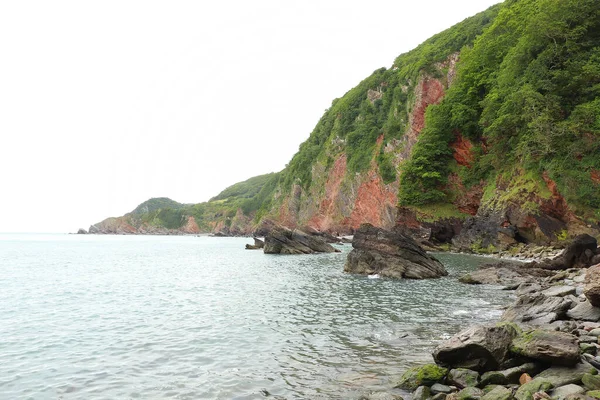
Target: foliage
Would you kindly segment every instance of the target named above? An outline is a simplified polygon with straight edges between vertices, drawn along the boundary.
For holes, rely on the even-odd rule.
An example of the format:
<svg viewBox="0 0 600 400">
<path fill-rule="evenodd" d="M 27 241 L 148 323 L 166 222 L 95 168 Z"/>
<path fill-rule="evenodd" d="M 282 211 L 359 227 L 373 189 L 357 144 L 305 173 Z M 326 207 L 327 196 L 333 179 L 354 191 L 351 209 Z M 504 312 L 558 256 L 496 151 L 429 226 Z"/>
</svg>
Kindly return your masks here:
<svg viewBox="0 0 600 400">
<path fill-rule="evenodd" d="M 406 166 L 401 184 L 400 203 L 418 205 L 444 200 L 443 186 L 451 156 L 447 151 L 453 131 L 459 131 L 487 151 L 478 155 L 472 169 L 479 172 L 479 178 L 493 179 L 494 171 L 502 171 L 517 165 L 537 175 L 547 172 L 570 203 L 594 210 L 600 207 L 600 189 L 590 181 L 590 171 L 600 168 L 600 64 L 600 8 L 595 0 L 513 0 L 503 3 L 498 16 L 472 46 L 462 51 L 457 80 L 438 107 L 429 107 L 427 114 L 428 124 L 414 150 L 414 157 Z"/>
</svg>

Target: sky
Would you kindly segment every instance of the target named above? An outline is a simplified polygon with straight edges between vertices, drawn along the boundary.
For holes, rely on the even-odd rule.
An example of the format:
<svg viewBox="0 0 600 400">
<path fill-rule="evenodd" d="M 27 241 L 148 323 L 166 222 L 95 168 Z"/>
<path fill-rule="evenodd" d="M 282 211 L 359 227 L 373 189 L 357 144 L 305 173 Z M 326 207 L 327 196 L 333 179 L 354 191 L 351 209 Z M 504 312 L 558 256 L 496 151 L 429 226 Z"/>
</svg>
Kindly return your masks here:
<svg viewBox="0 0 600 400">
<path fill-rule="evenodd" d="M 185 204 L 206 201 L 228 186 L 251 177 L 283 169 L 334 99 L 342 96 L 378 68 L 391 66 L 395 58 L 442 30 L 500 1 L 490 0 L 351 1 L 347 0 L 160 1 L 144 0 L 94 1 L 0 1 L 0 188 L 0 232 L 73 232 L 109 217 L 123 215 L 151 197 L 168 197 Z"/>
</svg>

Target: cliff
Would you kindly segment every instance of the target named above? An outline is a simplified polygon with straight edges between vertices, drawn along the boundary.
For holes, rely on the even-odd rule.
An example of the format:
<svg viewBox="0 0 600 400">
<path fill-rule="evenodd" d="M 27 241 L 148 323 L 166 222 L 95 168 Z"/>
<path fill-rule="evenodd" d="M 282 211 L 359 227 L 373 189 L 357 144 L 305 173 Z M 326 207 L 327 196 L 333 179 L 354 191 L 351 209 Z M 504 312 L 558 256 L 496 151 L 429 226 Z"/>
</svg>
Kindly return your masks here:
<svg viewBox="0 0 600 400">
<path fill-rule="evenodd" d="M 350 234 L 363 222 L 386 228 L 397 226 L 437 243 L 451 243 L 462 249 L 493 251 L 520 243 L 554 244 L 582 233 L 598 234 L 600 215 L 600 11 L 595 1 L 508 0 L 441 32 L 408 53 L 400 55 L 389 69 L 379 69 L 340 98 L 334 100 L 286 168 L 278 173 L 260 177 L 251 191 L 235 185 L 207 203 L 150 211 L 142 217 L 134 214 L 100 223 L 126 233 L 132 229 L 140 234 L 152 229 L 170 229 L 175 232 L 218 231 L 235 234 L 267 229 L 273 223 Z M 178 214 L 177 224 L 172 223 L 172 214 Z"/>
</svg>

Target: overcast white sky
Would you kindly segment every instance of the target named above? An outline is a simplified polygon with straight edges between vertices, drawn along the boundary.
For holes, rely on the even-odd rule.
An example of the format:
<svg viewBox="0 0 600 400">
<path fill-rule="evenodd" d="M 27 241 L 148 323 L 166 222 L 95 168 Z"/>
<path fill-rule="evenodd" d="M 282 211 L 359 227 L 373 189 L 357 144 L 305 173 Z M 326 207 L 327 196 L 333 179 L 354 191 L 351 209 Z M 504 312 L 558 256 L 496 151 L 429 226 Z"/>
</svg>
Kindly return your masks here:
<svg viewBox="0 0 600 400">
<path fill-rule="evenodd" d="M 381 66 L 389 67 L 398 55 L 415 47 L 427 38 L 500 1 L 496 0 L 448 0 L 390 1 L 307 0 L 299 1 L 254 0 L 204 1 L 43 1 L 0 1 L 0 132 L 2 138 L 0 160 L 0 232 L 71 232 L 111 216 L 123 215 L 148 198 L 164 196 L 186 203 L 206 201 L 227 186 L 255 175 L 282 170 L 331 103 Z"/>
</svg>

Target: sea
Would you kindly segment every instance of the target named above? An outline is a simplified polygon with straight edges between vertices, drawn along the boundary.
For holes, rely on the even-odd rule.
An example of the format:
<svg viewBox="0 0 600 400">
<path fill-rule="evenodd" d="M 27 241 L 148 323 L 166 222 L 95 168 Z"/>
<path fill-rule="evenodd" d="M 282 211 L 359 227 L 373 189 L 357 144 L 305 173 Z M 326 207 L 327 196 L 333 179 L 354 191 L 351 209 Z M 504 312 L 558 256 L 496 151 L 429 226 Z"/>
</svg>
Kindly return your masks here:
<svg viewBox="0 0 600 400">
<path fill-rule="evenodd" d="M 337 245 L 341 253 L 306 255 L 268 255 L 244 248 L 253 239 L 198 236 L 134 236 L 39 234 L 0 234 L 0 399 L 357 399 L 368 392 L 389 391 L 406 368 L 432 361 L 431 352 L 437 344 L 469 325 L 496 321 L 512 294 L 496 286 L 460 284 L 457 278 L 489 260 L 468 255 L 434 254 L 445 264 L 450 276 L 429 280 L 395 280 L 347 274 L 342 271 L 351 244 Z"/>
</svg>

